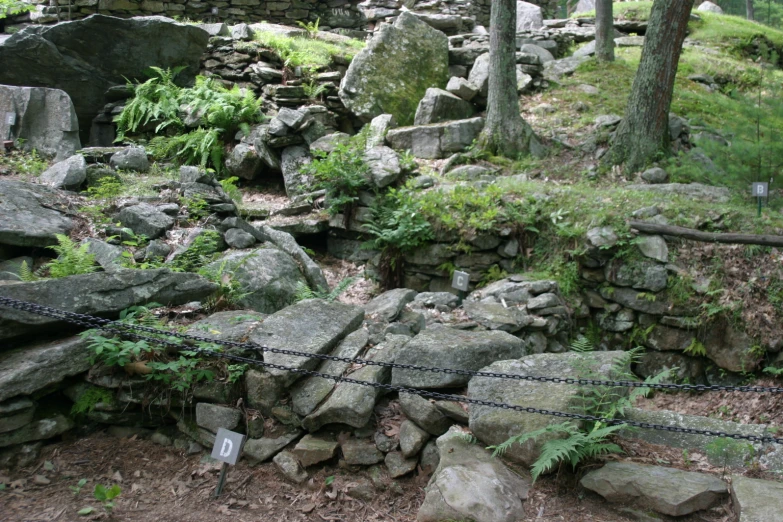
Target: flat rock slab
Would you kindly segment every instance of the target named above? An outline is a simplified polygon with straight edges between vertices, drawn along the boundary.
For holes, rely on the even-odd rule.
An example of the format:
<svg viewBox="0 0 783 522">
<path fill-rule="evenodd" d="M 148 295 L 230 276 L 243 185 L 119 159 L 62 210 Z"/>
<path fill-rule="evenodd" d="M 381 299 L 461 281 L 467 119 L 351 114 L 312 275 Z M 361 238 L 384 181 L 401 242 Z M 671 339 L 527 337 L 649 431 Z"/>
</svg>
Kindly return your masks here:
<svg viewBox="0 0 783 522">
<path fill-rule="evenodd" d="M 218 289 L 216 285 L 193 273 L 176 273 L 166 269 L 149 270 L 126 270 L 110 273 L 94 273 L 33 282 L 5 285 L 3 289 L 3 296 L 82 314 L 112 316 L 131 306 L 151 302 L 176 305 L 206 298 Z M 15 338 L 45 327 L 52 327 L 60 322 L 54 319 L 0 306 L 0 340 Z"/>
<path fill-rule="evenodd" d="M 397 150 L 409 150 L 415 157 L 425 159 L 436 159 L 446 157 L 454 153 L 463 151 L 472 144 L 484 127 L 484 119 L 480 117 L 466 119 L 426 125 L 403 127 L 390 130 L 386 137 L 391 147 Z"/>
<path fill-rule="evenodd" d="M 525 345 L 521 340 L 506 332 L 496 331 L 468 332 L 445 327 L 424 329 L 402 349 L 395 362 L 401 364 L 408 364 L 468 370 L 477 370 L 496 361 L 520 358 L 526 354 Z M 392 384 L 417 388 L 443 388 L 463 386 L 468 382 L 469 376 L 463 375 L 425 372 L 395 368 L 392 372 Z"/>
<path fill-rule="evenodd" d="M 719 203 L 725 203 L 729 201 L 730 197 L 729 189 L 722 187 L 717 187 L 696 183 L 685 184 L 677 183 L 651 185 L 641 184 L 629 185 L 625 188 L 629 190 L 652 192 L 665 196 L 673 196 L 677 195 L 698 200 Z"/>
<path fill-rule="evenodd" d="M 472 399 L 490 400 L 527 407 L 533 407 L 554 411 L 569 412 L 580 391 L 579 387 L 569 385 L 482 377 L 474 377 L 468 384 L 468 397 Z M 480 370 L 484 372 L 555 377 L 575 377 L 589 368 L 595 373 L 609 379 L 616 361 L 624 352 L 597 352 L 586 354 L 572 352 L 560 354 L 547 353 L 527 356 L 517 360 L 506 360 L 494 363 Z M 560 421 L 556 418 L 539 414 L 527 413 L 484 406 L 470 405 L 469 410 L 471 431 L 484 445 L 498 445 L 515 435 L 538 430 Z M 543 444 L 557 435 L 547 434 L 521 445 L 513 444 L 504 455 L 507 459 L 531 466 L 540 455 Z"/>
<path fill-rule="evenodd" d="M 733 508 L 739 522 L 783 522 L 783 483 L 750 478 L 742 476 L 732 476 L 731 492 Z"/>
<path fill-rule="evenodd" d="M 452 428 L 437 440 L 440 461 L 426 489 L 426 496 L 417 516 L 417 522 L 441 522 L 447 520 L 472 520 L 476 522 L 517 522 L 525 517 L 523 502 L 527 497 L 530 486 L 529 480 L 521 477 L 509 470 L 500 459 L 495 458 L 480 445 L 472 444 L 464 437 L 464 432 L 458 428 Z"/>
<path fill-rule="evenodd" d="M 625 462 L 610 462 L 602 468 L 588 473 L 580 482 L 582 486 L 599 494 L 611 502 L 649 508 L 657 512 L 673 516 L 682 516 L 710 507 L 724 498 L 728 492 L 727 485 L 715 476 L 669 468 Z"/>
<path fill-rule="evenodd" d="M 30 183 L 7 180 L 0 180 L 0 238 L 0 244 L 27 247 L 45 247 L 57 244 L 56 234 L 68 235 L 74 227 L 74 223 L 67 213 L 68 203 L 61 193 L 51 188 Z"/>
<path fill-rule="evenodd" d="M 250 336 L 249 341 L 265 347 L 316 354 L 324 354 L 329 352 L 350 333 L 359 328 L 364 318 L 364 312 L 360 307 L 315 299 L 298 302 L 271 315 Z M 264 357 L 266 362 L 294 368 L 315 369 L 318 365 L 318 359 L 309 358 L 277 353 L 266 353 Z M 286 387 L 293 383 L 300 375 L 285 370 L 269 369 L 269 375 Z"/>
</svg>

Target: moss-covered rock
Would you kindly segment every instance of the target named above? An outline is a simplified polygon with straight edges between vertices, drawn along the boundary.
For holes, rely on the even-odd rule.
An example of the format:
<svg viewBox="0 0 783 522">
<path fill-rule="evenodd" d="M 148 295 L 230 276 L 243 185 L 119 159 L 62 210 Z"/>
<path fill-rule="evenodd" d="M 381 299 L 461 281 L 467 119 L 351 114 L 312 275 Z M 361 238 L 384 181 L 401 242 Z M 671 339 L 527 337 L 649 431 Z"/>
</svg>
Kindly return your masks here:
<svg viewBox="0 0 783 522">
<path fill-rule="evenodd" d="M 341 85 L 340 96 L 347 108 L 366 121 L 385 113 L 393 115 L 401 125 L 410 125 L 413 121 L 417 106 L 429 87 L 445 88 L 448 78 L 448 40 L 445 34 L 433 28 L 410 13 L 403 12 L 393 24 L 383 28 L 353 60 Z"/>
</svg>

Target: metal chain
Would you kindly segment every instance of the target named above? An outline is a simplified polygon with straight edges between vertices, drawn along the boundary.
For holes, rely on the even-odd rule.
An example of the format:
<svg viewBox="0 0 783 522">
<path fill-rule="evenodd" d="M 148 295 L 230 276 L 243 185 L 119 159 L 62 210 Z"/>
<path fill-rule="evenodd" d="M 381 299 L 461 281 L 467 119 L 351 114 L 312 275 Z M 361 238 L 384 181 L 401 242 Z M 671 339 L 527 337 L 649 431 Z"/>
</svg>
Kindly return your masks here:
<svg viewBox="0 0 783 522">
<path fill-rule="evenodd" d="M 209 356 L 257 366 L 328 379 L 337 383 L 342 382 L 402 393 L 412 394 L 427 398 L 489 407 L 569 419 L 599 422 L 609 425 L 619 425 L 687 434 L 729 438 L 736 440 L 746 440 L 751 442 L 783 444 L 783 438 L 764 436 L 734 434 L 718 431 L 669 426 L 629 420 L 603 418 L 590 415 L 549 410 L 471 398 L 459 395 L 447 394 L 395 385 L 357 380 L 349 377 L 332 375 L 310 370 L 271 363 L 196 347 L 188 347 L 188 351 Z M 51 308 L 6 298 L 0 296 L 0 303 L 18 309 L 63 320 L 89 328 L 97 328 L 122 336 L 182 349 L 182 345 L 167 339 L 161 339 L 144 336 L 128 330 L 129 326 L 136 326 L 82 314 L 61 311 Z M 179 335 L 146 327 L 129 329 L 148 330 L 171 337 L 179 337 Z M 206 340 L 213 344 L 224 344 L 213 340 Z M 14 301 L 14 305 L 9 305 L 8 301 Z M 355 358 L 349 362 L 358 362 Z"/>
<path fill-rule="evenodd" d="M 325 361 L 333 361 L 427 372 L 525 381 L 588 386 L 601 386 L 702 392 L 709 391 L 749 392 L 756 393 L 783 393 L 783 387 L 740 386 L 718 385 L 660 383 L 647 383 L 639 381 L 551 377 L 531 375 L 498 373 L 385 362 L 356 358 L 349 358 L 325 354 L 317 354 L 269 347 L 256 344 L 220 340 L 188 334 L 167 331 L 141 325 L 136 325 L 60 310 L 45 306 L 0 296 L 0 305 L 22 310 L 36 314 L 51 317 L 83 326 L 82 321 L 104 325 L 111 324 L 121 329 L 142 331 L 153 334 L 179 338 L 184 340 L 238 348 L 248 351 L 265 352 L 294 356 Z"/>
</svg>

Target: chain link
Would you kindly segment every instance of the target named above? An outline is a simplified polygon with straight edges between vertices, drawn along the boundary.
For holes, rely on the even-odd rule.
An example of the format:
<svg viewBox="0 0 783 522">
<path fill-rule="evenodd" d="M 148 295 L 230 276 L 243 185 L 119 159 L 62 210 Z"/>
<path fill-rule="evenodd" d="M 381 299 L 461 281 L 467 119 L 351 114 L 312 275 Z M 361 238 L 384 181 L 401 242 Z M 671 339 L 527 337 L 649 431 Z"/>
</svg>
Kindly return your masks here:
<svg viewBox="0 0 783 522">
<path fill-rule="evenodd" d="M 595 422 L 686 434 L 728 438 L 753 442 L 783 444 L 783 438 L 768 436 L 748 435 L 657 424 L 621 419 L 612 419 L 583 414 L 556 411 L 497 402 L 389 384 L 356 380 L 349 377 L 332 375 L 310 370 L 277 364 L 188 345 L 187 350 L 199 354 L 246 364 L 332 380 L 336 383 L 347 383 L 402 393 L 412 394 L 427 398 L 489 407 L 569 419 Z M 0 304 L 16 309 L 72 323 L 87 328 L 96 328 L 125 337 L 173 347 L 181 350 L 184 346 L 166 338 L 177 338 L 227 346 L 309 357 L 314 354 L 269 348 L 251 344 L 219 341 L 160 330 L 139 325 L 133 325 L 87 315 L 69 312 L 0 296 Z M 615 382 L 633 384 L 629 381 L 603 381 L 579 379 L 564 379 L 479 372 L 469 372 L 461 370 L 423 367 L 412 365 L 400 365 L 355 359 L 326 357 L 325 360 L 338 360 L 352 363 L 413 369 L 480 376 L 517 379 L 521 377 L 530 380 L 570 384 L 611 385 Z M 137 334 L 134 330 L 166 336 L 161 339 Z M 748 387 L 737 387 L 736 391 L 756 391 Z M 777 390 L 781 388 L 770 388 L 763 391 Z"/>
</svg>

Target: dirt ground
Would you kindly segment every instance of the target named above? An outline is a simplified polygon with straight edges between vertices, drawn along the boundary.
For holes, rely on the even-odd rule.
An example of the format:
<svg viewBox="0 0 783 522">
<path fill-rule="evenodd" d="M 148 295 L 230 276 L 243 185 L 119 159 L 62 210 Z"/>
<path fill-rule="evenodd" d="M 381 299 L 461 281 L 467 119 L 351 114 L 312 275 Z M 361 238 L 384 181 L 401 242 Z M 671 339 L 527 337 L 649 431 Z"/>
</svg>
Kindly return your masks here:
<svg viewBox="0 0 783 522">
<path fill-rule="evenodd" d="M 119 439 L 102 430 L 82 438 L 62 441 L 45 447 L 34 466 L 11 472 L 0 470 L 0 481 L 7 485 L 0 493 L 0 521 L 66 521 L 89 520 L 156 522 L 277 521 L 375 521 L 414 522 L 429 476 L 424 473 L 392 482 L 386 479 L 384 490 L 365 491 L 367 500 L 355 499 L 345 493 L 366 480 L 364 470 L 344 468 L 334 464 L 312 470 L 310 480 L 300 485 L 288 483 L 272 463 L 253 466 L 243 460 L 230 469 L 223 495 L 218 499 L 212 499 L 221 464 L 210 460 L 206 452 L 188 456 L 185 452 L 134 437 Z M 538 480 L 525 503 L 526 516 L 522 521 L 619 522 L 646 520 L 618 510 L 578 485 L 578 476 L 565 471 Z M 626 444 L 627 458 L 647 463 L 678 466 L 678 452 L 646 445 Z M 91 494 L 97 483 L 107 486 L 117 484 L 123 489 L 112 512 L 109 516 Z M 734 520 L 727 500 L 725 504 L 699 514 L 677 519 L 689 522 L 730 522 Z M 80 516 L 77 512 L 89 506 L 95 509 L 90 515 Z M 73 491 L 81 479 L 88 479 L 79 493 Z M 701 467 L 696 455 L 692 470 Z M 328 477 L 335 477 L 328 487 Z"/>
</svg>

